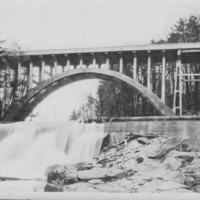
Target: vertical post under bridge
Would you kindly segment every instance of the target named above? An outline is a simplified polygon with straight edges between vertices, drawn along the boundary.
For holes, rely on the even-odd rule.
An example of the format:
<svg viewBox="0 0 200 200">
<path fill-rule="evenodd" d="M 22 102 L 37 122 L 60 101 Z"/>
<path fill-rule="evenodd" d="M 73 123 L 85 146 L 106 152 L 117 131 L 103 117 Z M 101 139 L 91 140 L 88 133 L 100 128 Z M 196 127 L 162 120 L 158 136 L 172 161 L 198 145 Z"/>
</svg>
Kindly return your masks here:
<svg viewBox="0 0 200 200">
<path fill-rule="evenodd" d="M 162 85 L 161 90 L 161 99 L 165 104 L 165 96 L 166 86 L 165 81 L 166 67 L 166 57 L 165 50 L 163 50 L 162 53 L 162 83 L 161 87 Z"/>
<path fill-rule="evenodd" d="M 151 83 L 152 79 L 151 64 L 151 51 L 146 52 L 148 53 L 147 62 L 147 88 L 150 90 L 152 90 L 152 86 Z"/>
<path fill-rule="evenodd" d="M 136 80 L 137 80 L 137 56 L 136 51 L 133 51 L 133 79 Z"/>
</svg>

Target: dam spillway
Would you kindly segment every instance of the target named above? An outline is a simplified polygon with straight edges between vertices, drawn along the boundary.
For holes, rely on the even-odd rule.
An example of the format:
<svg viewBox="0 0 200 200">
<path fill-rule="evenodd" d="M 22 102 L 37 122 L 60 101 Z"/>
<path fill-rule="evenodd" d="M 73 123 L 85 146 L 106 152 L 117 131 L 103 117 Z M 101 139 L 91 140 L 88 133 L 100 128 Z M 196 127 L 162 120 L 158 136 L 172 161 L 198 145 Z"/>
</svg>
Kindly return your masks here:
<svg viewBox="0 0 200 200">
<path fill-rule="evenodd" d="M 104 129 L 103 124 L 87 124 L 72 122 L 18 122 L 20 123 L 2 124 L 0 126 L 0 176 L 5 177 L 33 178 L 44 177 L 44 173 L 47 166 L 56 164 L 77 163 L 75 162 L 90 160 L 100 151 L 98 143 L 104 136 Z"/>
<path fill-rule="evenodd" d="M 74 122 L 68 122 L 64 121 L 60 122 L 40 122 L 36 121 L 30 122 L 20 122 L 16 123 L 0 124 L 0 177 L 11 177 L 22 179 L 29 179 L 38 180 L 42 178 L 43 182 L 33 181 L 0 181 L 0 192 L 5 191 L 38 191 L 39 190 L 43 192 L 43 189 L 45 185 L 45 169 L 49 166 L 57 164 L 62 165 L 69 163 L 75 163 L 85 161 L 90 161 L 99 154 L 105 137 L 107 143 L 108 140 L 110 146 L 115 145 L 126 138 L 129 133 L 136 135 L 144 135 L 144 133 L 162 133 L 166 138 L 175 137 L 179 138 L 181 140 L 188 139 L 191 144 L 199 150 L 200 139 L 199 137 L 200 121 L 198 117 L 189 119 L 188 117 L 180 118 L 173 117 L 173 118 L 148 117 L 146 118 L 137 118 L 118 121 L 114 120 L 110 122 L 102 124 L 90 123 L 92 124 L 86 124 Z M 120 159 L 124 159 L 122 156 Z"/>
</svg>

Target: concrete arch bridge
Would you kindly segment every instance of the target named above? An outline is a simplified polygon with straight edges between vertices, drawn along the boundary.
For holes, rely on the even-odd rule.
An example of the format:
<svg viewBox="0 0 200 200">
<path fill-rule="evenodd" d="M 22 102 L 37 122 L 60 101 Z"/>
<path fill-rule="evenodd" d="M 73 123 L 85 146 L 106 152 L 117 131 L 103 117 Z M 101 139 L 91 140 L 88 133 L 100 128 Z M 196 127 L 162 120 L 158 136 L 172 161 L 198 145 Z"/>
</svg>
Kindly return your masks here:
<svg viewBox="0 0 200 200">
<path fill-rule="evenodd" d="M 183 91 L 182 86 L 184 76 L 182 66 L 185 63 L 200 63 L 200 43 L 194 43 L 192 44 L 181 44 L 145 45 L 122 47 L 99 48 L 77 49 L 54 50 L 44 51 L 29 51 L 19 52 L 19 56 L 29 58 L 24 61 L 19 62 L 15 68 L 7 68 L 2 71 L 6 76 L 7 85 L 0 88 L 3 94 L 2 103 L 2 109 L 1 113 L 2 121 L 18 121 L 23 120 L 29 115 L 36 105 L 54 91 L 63 86 L 76 81 L 95 78 L 107 80 L 116 80 L 121 81 L 132 87 L 145 98 L 148 99 L 161 114 L 167 116 L 172 116 L 176 114 L 182 115 L 182 95 Z M 172 67 L 175 80 L 173 92 L 174 96 L 173 109 L 166 105 L 166 84 L 170 82 L 170 78 L 167 74 Z M 199 76 L 199 74 L 189 73 L 188 77 Z M 154 90 L 160 86 L 160 91 L 157 95 Z M 153 79 L 155 84 L 153 85 Z"/>
</svg>

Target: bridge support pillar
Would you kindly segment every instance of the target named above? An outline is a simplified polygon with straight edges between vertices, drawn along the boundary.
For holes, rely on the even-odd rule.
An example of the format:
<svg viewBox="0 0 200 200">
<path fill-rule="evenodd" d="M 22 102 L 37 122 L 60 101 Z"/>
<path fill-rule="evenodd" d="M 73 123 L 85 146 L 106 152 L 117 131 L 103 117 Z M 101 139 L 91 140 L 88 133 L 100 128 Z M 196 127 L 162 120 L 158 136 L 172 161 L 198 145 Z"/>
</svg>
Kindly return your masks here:
<svg viewBox="0 0 200 200">
<path fill-rule="evenodd" d="M 30 59 L 29 67 L 28 72 L 28 90 L 30 90 L 33 86 L 33 61 Z"/>
<path fill-rule="evenodd" d="M 65 70 L 65 66 L 62 66 L 62 72 L 66 71 Z"/>
<path fill-rule="evenodd" d="M 53 55 L 53 60 L 54 66 L 53 64 L 54 69 L 54 73 L 52 74 L 56 75 L 58 72 L 58 70 L 57 59 L 55 55 Z"/>
<path fill-rule="evenodd" d="M 93 56 L 92 61 L 93 68 L 97 68 L 96 58 L 94 53 L 92 53 L 92 58 Z"/>
<path fill-rule="evenodd" d="M 123 74 L 123 59 L 122 54 L 123 53 L 119 52 L 120 56 L 119 61 L 119 72 Z"/>
<path fill-rule="evenodd" d="M 50 77 L 54 76 L 53 75 L 53 66 L 50 66 Z"/>
<path fill-rule="evenodd" d="M 66 62 L 66 67 L 65 65 L 66 71 L 70 70 L 70 60 L 68 54 L 65 54 Z"/>
<path fill-rule="evenodd" d="M 133 53 L 133 76 L 134 80 L 137 80 L 137 56 L 135 50 Z"/>
<path fill-rule="evenodd" d="M 3 81 L 4 83 L 2 89 L 1 87 L 3 95 L 3 96 L 1 104 L 2 107 L 1 112 L 1 116 L 2 118 L 5 114 L 7 110 L 10 103 L 9 102 L 10 98 L 9 100 L 8 98 L 10 95 L 8 91 L 7 85 L 8 87 L 7 83 L 9 83 L 9 66 L 6 66 L 6 69 L 3 70 L 4 75 L 3 76 Z"/>
<path fill-rule="evenodd" d="M 183 111 L 182 106 L 183 106 L 182 103 L 182 94 L 183 86 L 182 75 L 181 60 L 181 50 L 178 50 L 177 53 L 177 64 L 176 62 L 177 67 L 179 70 L 178 69 L 179 81 L 179 93 L 178 91 L 179 95 L 179 115 L 182 116 L 182 109 Z"/>
<path fill-rule="evenodd" d="M 22 65 L 21 67 L 21 62 L 18 62 L 18 64 L 16 72 L 16 81 L 18 82 L 21 78 L 21 71 Z"/>
<path fill-rule="evenodd" d="M 165 90 L 166 86 L 165 81 L 165 77 L 166 65 L 166 61 L 165 50 L 163 50 L 162 53 L 162 82 L 161 95 L 161 99 L 165 104 Z"/>
<path fill-rule="evenodd" d="M 147 66 L 147 88 L 150 90 L 152 90 L 151 79 L 152 79 L 151 75 L 152 77 L 151 68 L 151 53 L 152 52 L 148 51 Z"/>
<path fill-rule="evenodd" d="M 39 79 L 40 82 L 44 80 L 45 78 L 45 62 L 43 57 L 41 55 L 41 61 L 40 74 L 40 81 Z"/>
<path fill-rule="evenodd" d="M 14 93 L 13 94 L 13 101 L 15 101 L 19 100 L 20 96 L 19 95 L 19 82 L 21 79 L 21 69 L 22 65 L 21 67 L 21 62 L 18 62 L 17 68 L 15 70 L 15 83 L 13 89 Z M 2 105 L 3 109 L 2 108 L 2 112 L 4 112 L 5 105 Z M 1 103 L 5 104 L 5 94 L 3 100 L 3 102 Z M 4 87 L 3 92 L 5 92 L 5 88 Z M 6 81 L 5 78 L 4 81 Z M 5 72 L 6 74 L 6 71 Z M 3 114 L 4 116 L 4 113 Z"/>
<path fill-rule="evenodd" d="M 14 100 L 21 98 L 19 96 L 18 90 L 19 88 L 19 83 L 21 79 L 21 69 L 22 67 L 21 62 L 18 62 L 17 68 L 15 72 L 15 80 L 14 95 Z"/>
<path fill-rule="evenodd" d="M 79 54 L 79 68 L 83 68 L 83 59 L 81 54 Z"/>
<path fill-rule="evenodd" d="M 70 70 L 70 61 L 68 57 L 67 60 L 67 69 Z"/>
<path fill-rule="evenodd" d="M 110 69 L 110 62 L 108 53 L 106 53 L 106 63 L 107 69 Z"/>
<path fill-rule="evenodd" d="M 178 116 L 182 116 L 182 112 L 183 110 L 182 105 L 183 107 L 182 102 L 182 91 L 183 87 L 182 83 L 183 85 L 182 74 L 181 57 L 181 50 L 178 50 L 177 53 L 176 67 L 175 76 L 175 82 L 174 91 L 174 95 L 173 110 L 176 115 L 178 113 L 175 111 L 179 110 Z M 178 96 L 178 100 L 177 102 L 177 98 Z"/>
</svg>

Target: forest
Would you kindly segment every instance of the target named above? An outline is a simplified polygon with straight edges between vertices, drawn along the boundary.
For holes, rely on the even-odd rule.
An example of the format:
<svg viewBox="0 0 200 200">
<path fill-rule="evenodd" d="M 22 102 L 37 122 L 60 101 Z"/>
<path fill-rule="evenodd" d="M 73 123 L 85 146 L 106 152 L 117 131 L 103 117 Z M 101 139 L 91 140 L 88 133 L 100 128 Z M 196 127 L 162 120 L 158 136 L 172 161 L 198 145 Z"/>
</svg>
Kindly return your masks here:
<svg viewBox="0 0 200 200">
<path fill-rule="evenodd" d="M 89 93 L 87 103 L 81 106 L 79 110 L 73 112 L 70 118 L 72 120 L 78 119 L 81 115 L 87 122 L 88 119 L 99 120 L 103 118 L 121 117 L 144 116 L 156 116 L 160 114 L 151 104 L 133 89 L 120 82 L 107 81 L 101 80 L 99 84 L 96 97 L 92 97 Z M 150 43 L 153 44 L 182 43 L 191 43 L 200 42 L 200 14 L 194 14 L 187 18 L 181 18 L 176 22 L 167 36 L 168 37 L 158 40 L 152 39 Z M 195 115 L 199 113 L 200 109 L 200 81 L 192 81 L 184 82 L 183 99 L 183 115 Z M 165 96 L 167 105 L 171 108 L 173 107 L 173 103 L 175 82 L 175 70 L 176 62 L 170 59 L 170 55 L 169 55 L 166 62 L 166 74 L 165 78 L 166 84 L 166 91 Z M 159 97 L 161 97 L 161 75 L 162 61 L 155 58 L 152 62 L 152 91 Z M 147 62 L 139 62 L 137 68 L 138 81 L 142 84 L 146 86 L 147 82 Z M 200 62 L 198 60 L 191 63 L 186 63 L 182 64 L 182 69 L 183 73 L 200 73 Z M 132 66 L 126 62 L 123 73 L 131 77 L 132 77 Z M 113 65 L 111 69 L 118 71 L 119 65 Z M 142 57 L 141 61 L 147 59 L 144 54 L 139 56 Z M 200 79 L 197 75 L 194 79 Z"/>
</svg>

